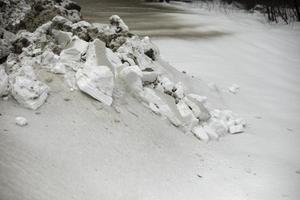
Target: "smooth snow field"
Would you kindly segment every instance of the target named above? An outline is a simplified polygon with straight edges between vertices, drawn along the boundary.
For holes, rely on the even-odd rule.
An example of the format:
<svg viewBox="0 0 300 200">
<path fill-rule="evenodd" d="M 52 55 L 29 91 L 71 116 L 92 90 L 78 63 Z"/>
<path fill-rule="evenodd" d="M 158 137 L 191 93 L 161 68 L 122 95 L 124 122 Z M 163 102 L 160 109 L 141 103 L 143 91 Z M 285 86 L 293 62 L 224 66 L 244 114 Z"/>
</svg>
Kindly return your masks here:
<svg viewBox="0 0 300 200">
<path fill-rule="evenodd" d="M 217 92 L 218 96 L 211 100 L 205 89 L 201 95 L 208 95 L 208 101 L 215 104 L 215 108 L 230 109 L 248 121 L 245 133 L 224 136 L 217 141 L 201 142 L 190 133 L 184 133 L 162 119 L 129 96 L 127 102 L 120 108 L 109 107 L 81 93 L 71 92 L 63 83 L 62 77 L 51 75 L 52 81 L 48 83 L 51 88 L 51 94 L 46 103 L 36 111 L 25 109 L 12 100 L 0 100 L 0 200 L 7 200 L 130 200 L 296 200 L 300 199 L 300 66 L 300 24 L 280 25 L 266 24 L 262 16 L 238 12 L 228 13 L 195 9 L 177 11 L 173 6 L 150 7 L 162 20 L 158 28 L 145 29 L 145 25 L 133 27 L 135 33 L 153 36 L 152 41 L 159 47 L 162 58 L 180 71 L 185 71 L 184 76 L 206 84 L 208 89 Z M 27 119 L 28 125 L 23 127 L 17 126 L 14 119 L 20 115 Z M 97 18 L 94 12 L 85 19 L 95 22 Z M 83 16 L 93 4 L 83 4 Z M 43 79 L 47 74 L 42 73 L 37 75 Z M 177 24 L 180 28 L 175 29 L 171 24 Z M 117 8 L 118 13 L 122 18 L 122 12 Z M 128 23 L 130 29 L 134 21 Z M 108 20 L 100 18 L 100 22 Z"/>
</svg>

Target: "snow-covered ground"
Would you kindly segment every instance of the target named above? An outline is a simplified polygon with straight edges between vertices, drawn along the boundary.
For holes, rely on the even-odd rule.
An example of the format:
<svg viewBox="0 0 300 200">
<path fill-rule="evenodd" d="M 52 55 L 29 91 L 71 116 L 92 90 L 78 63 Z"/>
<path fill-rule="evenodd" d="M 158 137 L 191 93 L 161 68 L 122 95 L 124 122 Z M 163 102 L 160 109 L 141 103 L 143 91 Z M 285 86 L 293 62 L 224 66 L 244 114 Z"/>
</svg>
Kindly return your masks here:
<svg viewBox="0 0 300 200">
<path fill-rule="evenodd" d="M 41 71 L 38 75 L 42 80 L 49 80 L 51 94 L 46 103 L 36 112 L 21 107 L 11 100 L 6 101 L 0 100 L 0 193 L 2 199 L 121 199 L 168 199 L 177 200 L 199 199 L 234 200 L 251 199 L 262 200 L 286 199 L 297 200 L 300 196 L 300 160 L 298 155 L 300 151 L 299 120 L 300 106 L 299 71 L 300 61 L 300 24 L 295 24 L 288 26 L 264 24 L 262 18 L 239 13 L 228 15 L 218 13 L 201 11 L 200 13 L 178 13 L 171 16 L 190 24 L 184 29 L 178 30 L 184 37 L 178 38 L 168 30 L 164 36 L 175 36 L 155 38 L 154 42 L 159 46 L 162 56 L 179 70 L 187 72 L 178 78 L 194 79 L 192 87 L 197 88 L 209 97 L 208 101 L 221 108 L 228 108 L 239 114 L 247 120 L 247 128 L 245 133 L 220 138 L 220 141 L 212 141 L 207 144 L 198 140 L 190 133 L 185 134 L 159 117 L 129 96 L 127 101 L 119 108 L 110 107 L 98 102 L 86 95 L 69 91 L 68 87 L 63 87 L 63 77 Z M 20 115 L 27 119 L 28 125 L 23 127 L 17 126 L 14 119 Z M 241 87 L 234 94 L 227 89 L 235 84 Z M 210 95 L 208 90 L 217 91 L 218 96 Z M 183 34 L 191 30 L 196 31 L 190 35 Z M 208 84 L 207 88 L 203 87 L 203 83 Z M 189 37 L 197 34 L 197 38 Z"/>
</svg>

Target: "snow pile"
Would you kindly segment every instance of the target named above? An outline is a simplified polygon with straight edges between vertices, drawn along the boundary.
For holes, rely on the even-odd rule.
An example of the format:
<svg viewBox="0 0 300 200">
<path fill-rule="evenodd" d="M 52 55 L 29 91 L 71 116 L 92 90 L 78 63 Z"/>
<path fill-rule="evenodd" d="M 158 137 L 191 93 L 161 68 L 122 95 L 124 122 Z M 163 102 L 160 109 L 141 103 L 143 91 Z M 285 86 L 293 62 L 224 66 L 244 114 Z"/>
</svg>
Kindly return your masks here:
<svg viewBox="0 0 300 200">
<path fill-rule="evenodd" d="M 0 95 L 11 94 L 22 106 L 35 110 L 44 104 L 50 92 L 49 86 L 37 79 L 36 71 L 43 70 L 56 74 L 62 74 L 70 91 L 79 90 L 89 95 L 99 101 L 109 106 L 114 106 L 114 102 L 126 95 L 114 91 L 125 91 L 133 96 L 156 114 L 168 119 L 170 123 L 186 132 L 191 132 L 198 138 L 205 141 L 212 139 L 217 139 L 227 133 L 238 133 L 243 132 L 245 122 L 230 111 L 210 110 L 206 107 L 206 97 L 195 94 L 187 89 L 183 82 L 173 80 L 160 58 L 158 48 L 152 43 L 148 37 L 141 38 L 130 33 L 128 27 L 118 15 L 111 16 L 109 25 L 99 24 L 93 24 L 80 20 L 79 8 L 70 1 L 62 1 L 55 8 L 61 9 L 74 8 L 72 12 L 65 12 L 64 16 L 58 15 L 36 28 L 34 32 L 23 30 L 17 32 L 14 39 L 10 44 L 12 48 L 0 70 Z M 50 11 L 55 4 L 51 1 L 41 8 Z M 33 4 L 35 9 L 39 4 Z M 8 18 L 5 23 L 10 24 Z M 77 13 L 76 18 L 73 13 Z M 25 20 L 25 15 L 21 20 Z"/>
</svg>

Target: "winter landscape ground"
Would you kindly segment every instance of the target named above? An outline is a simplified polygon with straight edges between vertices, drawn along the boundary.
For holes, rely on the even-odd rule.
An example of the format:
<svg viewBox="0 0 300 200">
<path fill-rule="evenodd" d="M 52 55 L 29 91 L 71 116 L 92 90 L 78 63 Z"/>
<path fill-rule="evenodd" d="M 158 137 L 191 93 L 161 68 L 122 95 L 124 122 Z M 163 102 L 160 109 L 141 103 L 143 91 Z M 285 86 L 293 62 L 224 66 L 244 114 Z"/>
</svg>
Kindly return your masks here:
<svg viewBox="0 0 300 200">
<path fill-rule="evenodd" d="M 202 199 L 231 200 L 273 200 L 282 199 L 297 200 L 300 196 L 300 137 L 299 133 L 300 93 L 300 23 L 287 24 L 267 24 L 261 14 L 248 14 L 238 11 L 227 14 L 216 10 L 210 12 L 183 4 L 161 5 L 143 4 L 133 8 L 141 11 L 133 15 L 115 2 L 114 9 L 101 11 L 90 1 L 78 1 L 82 7 L 83 18 L 89 22 L 108 23 L 108 17 L 114 14 L 120 15 L 133 33 L 144 36 L 148 34 L 160 52 L 160 57 L 154 59 L 154 69 L 159 71 L 159 76 L 166 76 L 175 83 L 182 82 L 188 91 L 207 97 L 205 105 L 210 115 L 215 116 L 215 109 L 231 110 L 248 123 L 240 134 L 221 134 L 217 131 L 217 139 L 212 133 L 208 134 L 210 139 L 206 142 L 193 131 L 189 131 L 191 118 L 187 117 L 184 125 L 174 126 L 174 118 L 159 106 L 153 108 L 151 102 L 156 100 L 141 92 L 136 77 L 129 73 L 131 59 L 123 57 L 130 65 L 114 68 L 115 83 L 117 90 L 112 95 L 114 102 L 110 106 L 103 103 L 108 95 L 100 95 L 102 102 L 92 98 L 91 90 L 81 88 L 72 92 L 69 85 L 65 83 L 67 78 L 60 70 L 62 65 L 56 65 L 52 68 L 33 68 L 39 80 L 46 83 L 50 89 L 47 101 L 36 110 L 26 109 L 13 99 L 19 96 L 14 94 L 0 100 L 0 199 L 40 200 L 45 199 L 156 199 L 189 200 Z M 99 60 L 95 61 L 92 50 L 87 53 L 86 62 L 101 65 L 112 65 L 117 59 L 101 47 L 94 49 Z M 18 115 L 26 118 L 29 123 L 25 126 L 17 126 L 15 119 Z M 158 96 L 165 101 L 172 111 L 176 110 L 170 99 L 157 92 Z M 82 74 L 89 78 L 87 63 L 83 64 Z M 146 18 L 154 14 L 155 21 L 160 18 L 159 25 L 153 25 L 153 19 Z M 66 66 L 64 70 L 69 71 L 68 63 L 60 61 L 56 61 Z M 175 100 L 181 102 L 180 94 L 175 92 Z M 204 121 L 202 127 L 213 125 L 208 121 Z M 143 84 L 143 91 L 148 91 L 149 86 Z M 175 116 L 181 119 L 182 109 Z M 29 64 L 25 55 L 22 62 Z M 141 41 L 129 43 L 138 46 Z M 150 61 L 139 55 L 143 62 Z M 142 40 L 147 47 L 152 44 Z M 127 85 L 127 90 L 121 87 L 123 84 Z M 9 78 L 16 78 L 12 72 Z M 216 118 L 217 122 L 225 122 Z M 61 52 L 60 59 L 65 55 Z M 124 55 L 120 51 L 118 56 Z M 79 77 L 77 84 L 81 83 Z"/>
</svg>

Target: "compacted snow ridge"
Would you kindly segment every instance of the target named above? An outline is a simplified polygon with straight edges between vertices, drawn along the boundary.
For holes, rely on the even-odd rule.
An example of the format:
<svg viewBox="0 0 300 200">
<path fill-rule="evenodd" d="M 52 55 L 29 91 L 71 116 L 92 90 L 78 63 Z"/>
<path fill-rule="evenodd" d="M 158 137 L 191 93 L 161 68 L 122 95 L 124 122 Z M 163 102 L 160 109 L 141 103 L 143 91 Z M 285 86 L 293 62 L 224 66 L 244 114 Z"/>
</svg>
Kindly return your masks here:
<svg viewBox="0 0 300 200">
<path fill-rule="evenodd" d="M 72 91 L 79 90 L 89 95 L 95 99 L 109 106 L 113 106 L 115 101 L 123 97 L 125 93 L 130 94 L 156 114 L 166 119 L 172 124 L 185 132 L 191 132 L 198 138 L 205 141 L 218 139 L 228 133 L 233 134 L 243 132 L 246 122 L 230 111 L 207 108 L 205 94 L 196 94 L 186 86 L 183 80 L 173 78 L 178 72 L 169 70 L 170 66 L 161 60 L 158 48 L 151 41 L 149 37 L 140 37 L 131 33 L 128 27 L 120 17 L 116 15 L 111 16 L 108 24 L 94 24 L 81 20 L 80 15 L 75 8 L 76 18 L 73 13 L 64 12 L 65 16 L 59 13 L 50 20 L 42 23 L 32 32 L 21 30 L 15 33 L 9 32 L 9 30 L 16 30 L 17 26 L 10 18 L 4 21 L 4 32 L 8 32 L 16 38 L 10 43 L 13 50 L 7 56 L 6 61 L 1 64 L 0 72 L 1 74 L 0 95 L 10 95 L 22 106 L 35 110 L 43 105 L 51 93 L 51 89 L 45 81 L 40 80 L 36 74 L 44 70 L 59 75 L 63 75 L 67 87 Z M 55 5 L 61 10 L 67 10 L 65 3 L 72 4 L 68 1 L 64 1 L 59 4 L 51 1 L 47 3 L 37 3 L 42 9 L 49 10 Z M 18 3 L 29 7 L 24 12 L 30 12 L 30 6 L 37 6 L 28 4 L 24 0 Z M 238 88 L 234 84 L 229 90 L 235 94 Z M 29 23 L 25 15 L 20 19 L 24 24 Z M 10 3 L 6 1 L 8 8 Z"/>
</svg>

